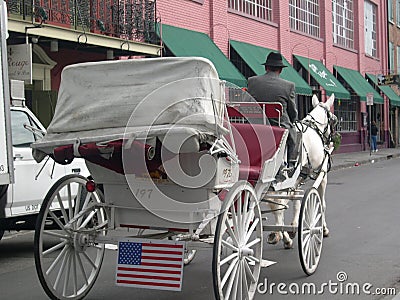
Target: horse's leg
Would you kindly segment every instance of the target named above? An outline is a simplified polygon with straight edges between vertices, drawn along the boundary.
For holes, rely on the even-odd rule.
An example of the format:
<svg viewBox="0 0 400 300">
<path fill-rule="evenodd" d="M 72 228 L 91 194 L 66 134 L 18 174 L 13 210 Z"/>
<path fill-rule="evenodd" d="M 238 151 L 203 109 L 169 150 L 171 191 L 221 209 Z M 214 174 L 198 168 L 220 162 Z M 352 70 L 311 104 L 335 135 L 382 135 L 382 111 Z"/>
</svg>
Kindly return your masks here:
<svg viewBox="0 0 400 300">
<path fill-rule="evenodd" d="M 326 219 L 326 202 L 325 195 L 327 183 L 327 174 L 325 174 L 324 178 L 323 178 L 319 187 L 318 186 L 318 191 L 320 195 L 322 203 L 322 207 L 324 215 L 323 218 L 323 235 L 324 237 L 328 237 L 329 235 L 329 230 L 327 226 Z"/>
<path fill-rule="evenodd" d="M 301 202 L 297 200 L 293 200 L 293 218 L 291 224 L 297 228 L 298 226 L 299 215 L 300 213 Z M 292 231 L 294 232 L 289 232 L 289 236 L 292 240 L 296 235 L 296 231 Z"/>
<path fill-rule="evenodd" d="M 268 236 L 267 242 L 270 244 L 276 244 L 281 240 L 283 240 L 284 246 L 287 250 L 293 247 L 293 242 L 289 235 L 286 231 L 277 231 L 275 232 L 271 232 Z M 286 200 L 275 200 L 275 202 L 283 204 L 281 205 L 274 204 L 270 204 L 271 210 L 276 210 L 273 212 L 275 219 L 275 225 L 279 225 L 280 226 L 284 225 L 284 210 L 282 210 L 283 205 L 286 205 L 289 202 Z"/>
<path fill-rule="evenodd" d="M 275 204 L 273 203 L 269 203 L 270 209 L 272 210 L 275 220 L 275 225 L 279 225 L 283 224 L 283 214 L 282 205 Z M 277 244 L 283 237 L 282 232 L 278 231 L 274 232 L 271 232 L 268 236 L 267 242 L 270 244 Z M 278 203 L 283 203 L 282 200 L 273 200 Z"/>
</svg>

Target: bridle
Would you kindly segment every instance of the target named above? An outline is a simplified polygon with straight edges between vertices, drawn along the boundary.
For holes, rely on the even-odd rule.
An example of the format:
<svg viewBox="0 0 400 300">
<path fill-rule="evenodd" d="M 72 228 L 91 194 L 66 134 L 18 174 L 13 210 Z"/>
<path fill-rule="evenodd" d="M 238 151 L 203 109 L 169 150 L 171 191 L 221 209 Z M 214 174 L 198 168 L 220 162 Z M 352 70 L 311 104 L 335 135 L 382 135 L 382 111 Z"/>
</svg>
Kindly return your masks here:
<svg viewBox="0 0 400 300">
<path fill-rule="evenodd" d="M 330 110 L 320 103 L 318 106 L 324 109 L 326 114 L 327 122 L 322 123 L 314 118 L 314 116 L 309 113 L 306 115 L 310 118 L 304 119 L 300 121 L 295 123 L 297 129 L 303 133 L 309 128 L 315 130 L 320 137 L 324 145 L 328 146 L 332 140 L 333 136 L 335 133 L 335 126 L 337 123 L 337 118 Z M 320 129 L 321 126 L 323 126 L 323 130 Z M 299 126 L 301 123 L 301 129 Z"/>
</svg>

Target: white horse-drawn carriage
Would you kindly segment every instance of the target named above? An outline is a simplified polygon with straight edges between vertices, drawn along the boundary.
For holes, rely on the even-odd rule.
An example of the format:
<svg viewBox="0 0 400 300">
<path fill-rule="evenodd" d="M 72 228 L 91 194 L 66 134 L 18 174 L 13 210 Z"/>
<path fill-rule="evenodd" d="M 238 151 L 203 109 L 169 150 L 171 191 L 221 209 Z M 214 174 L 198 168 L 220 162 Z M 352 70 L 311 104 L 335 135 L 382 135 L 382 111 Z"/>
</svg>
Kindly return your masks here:
<svg viewBox="0 0 400 300">
<path fill-rule="evenodd" d="M 116 283 L 121 285 L 180 290 L 182 285 L 182 267 L 194 257 L 197 248 L 213 247 L 212 274 L 216 299 L 252 299 L 255 295 L 261 267 L 265 264 L 263 257 L 263 230 L 278 231 L 277 237 L 283 236 L 286 247 L 292 246 L 289 233 L 298 233 L 300 260 L 304 270 L 309 276 L 316 270 L 320 258 L 324 231 L 324 196 L 329 159 L 332 149 L 329 145 L 332 115 L 329 110 L 334 98 L 324 103 L 315 102 L 316 107 L 298 127 L 304 132 L 297 169 L 289 174 L 285 168 L 285 150 L 287 129 L 267 125 L 269 104 L 249 102 L 249 95 L 238 88 L 227 88 L 210 62 L 201 58 L 162 58 L 151 59 L 87 63 L 67 67 L 63 72 L 56 113 L 45 137 L 33 145 L 35 157 L 39 160 L 48 154 L 60 163 L 69 163 L 75 157 L 84 157 L 93 178 L 88 179 L 75 175 L 66 176 L 57 182 L 43 201 L 35 233 L 34 252 L 38 276 L 47 295 L 54 299 L 81 299 L 88 293 L 98 276 L 103 259 L 106 243 L 118 245 L 119 256 L 116 271 Z M 276 225 L 266 224 L 264 213 L 281 212 L 289 200 L 301 200 L 299 223 L 296 218 L 291 225 L 284 225 L 282 216 L 278 215 Z M 315 184 L 305 192 L 298 188 L 311 173 Z"/>
</svg>

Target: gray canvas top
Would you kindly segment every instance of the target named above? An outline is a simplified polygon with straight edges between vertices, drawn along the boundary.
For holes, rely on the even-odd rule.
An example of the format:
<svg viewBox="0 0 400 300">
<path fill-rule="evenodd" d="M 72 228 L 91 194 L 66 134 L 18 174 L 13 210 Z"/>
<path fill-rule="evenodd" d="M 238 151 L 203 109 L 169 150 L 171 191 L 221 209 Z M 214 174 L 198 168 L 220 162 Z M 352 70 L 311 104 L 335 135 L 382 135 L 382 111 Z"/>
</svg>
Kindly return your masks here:
<svg viewBox="0 0 400 300">
<path fill-rule="evenodd" d="M 122 137 L 127 133 L 134 136 L 139 136 L 145 132 L 149 135 L 159 135 L 164 133 L 174 126 L 176 131 L 180 128 L 185 131 L 202 134 L 217 134 L 218 128 L 222 127 L 224 99 L 224 84 L 219 79 L 216 69 L 209 60 L 202 58 L 165 58 L 143 59 L 97 62 L 77 64 L 66 67 L 62 72 L 60 88 L 54 117 L 49 126 L 45 137 L 32 145 L 34 149 L 48 153 L 56 146 L 70 144 L 78 139 L 82 142 L 99 142 L 117 139 Z"/>
</svg>

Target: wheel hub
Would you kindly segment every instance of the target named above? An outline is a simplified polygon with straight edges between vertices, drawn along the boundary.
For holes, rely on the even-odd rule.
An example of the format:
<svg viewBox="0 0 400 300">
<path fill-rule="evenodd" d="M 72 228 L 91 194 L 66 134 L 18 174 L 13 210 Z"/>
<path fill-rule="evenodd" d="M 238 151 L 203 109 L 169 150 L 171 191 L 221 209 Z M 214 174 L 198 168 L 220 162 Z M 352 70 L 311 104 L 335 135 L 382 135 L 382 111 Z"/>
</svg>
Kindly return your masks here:
<svg viewBox="0 0 400 300">
<path fill-rule="evenodd" d="M 73 242 L 74 247 L 76 251 L 80 252 L 84 252 L 88 246 L 89 244 L 89 236 L 88 234 L 80 233 L 74 233 Z"/>
<path fill-rule="evenodd" d="M 322 228 L 312 228 L 310 231 L 312 235 L 318 235 L 322 234 Z"/>
<path fill-rule="evenodd" d="M 246 247 L 243 247 L 239 249 L 239 258 L 241 259 L 247 256 L 247 257 L 249 256 L 253 256 L 254 254 L 254 250 Z"/>
</svg>

